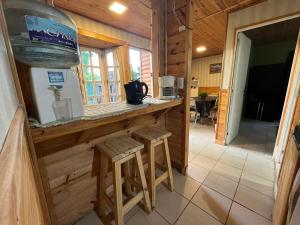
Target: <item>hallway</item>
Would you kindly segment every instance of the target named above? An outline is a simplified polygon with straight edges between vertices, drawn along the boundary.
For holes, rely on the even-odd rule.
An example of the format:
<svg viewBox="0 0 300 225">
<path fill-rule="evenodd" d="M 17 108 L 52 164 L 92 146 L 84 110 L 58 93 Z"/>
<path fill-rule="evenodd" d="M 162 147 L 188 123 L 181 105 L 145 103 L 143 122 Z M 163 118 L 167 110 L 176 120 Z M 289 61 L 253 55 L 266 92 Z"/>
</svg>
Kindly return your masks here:
<svg viewBox="0 0 300 225">
<path fill-rule="evenodd" d="M 254 129 L 248 129 L 253 126 L 246 122 L 242 124 L 242 127 L 240 135 L 231 146 L 223 146 L 214 144 L 214 132 L 213 127 L 200 125 L 191 125 L 190 136 L 190 146 L 188 175 L 201 184 L 192 200 L 194 204 L 224 224 L 234 225 L 271 224 L 271 217 L 274 200 L 273 196 L 274 176 L 274 170 L 273 163 L 271 159 L 272 154 L 270 150 L 274 134 L 271 127 L 266 128 L 268 132 L 259 125 L 263 124 L 256 124 Z M 257 139 L 253 133 L 257 128 L 261 129 L 260 134 L 266 134 Z"/>
</svg>

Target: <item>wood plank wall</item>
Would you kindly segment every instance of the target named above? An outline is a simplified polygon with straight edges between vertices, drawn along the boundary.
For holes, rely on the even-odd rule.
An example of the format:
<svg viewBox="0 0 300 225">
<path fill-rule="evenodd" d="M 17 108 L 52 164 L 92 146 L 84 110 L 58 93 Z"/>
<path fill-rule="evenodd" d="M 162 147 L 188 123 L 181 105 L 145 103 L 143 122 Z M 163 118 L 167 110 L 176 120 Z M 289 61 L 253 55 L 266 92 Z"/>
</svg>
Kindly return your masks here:
<svg viewBox="0 0 300 225">
<path fill-rule="evenodd" d="M 225 144 L 226 128 L 227 119 L 228 111 L 229 97 L 228 90 L 226 89 L 221 89 L 219 93 L 219 101 L 218 114 L 217 123 L 216 138 L 216 143 L 224 145 Z"/>
<path fill-rule="evenodd" d="M 98 166 L 97 157 L 93 151 L 94 145 L 108 138 L 124 134 L 129 134 L 134 131 L 148 125 L 154 125 L 165 129 L 166 120 L 165 116 L 158 118 L 157 114 L 154 113 L 138 117 L 97 127 L 87 130 L 55 138 L 42 142 L 36 143 L 35 147 L 39 158 L 38 160 L 43 179 L 44 187 L 46 191 L 47 200 L 52 220 L 52 225 L 67 225 L 75 222 L 91 210 L 97 207 L 97 176 Z"/>
<path fill-rule="evenodd" d="M 34 169 L 30 155 L 30 152 L 24 128 L 25 114 L 23 110 L 19 108 L 15 115 L 10 127 L 0 158 L 0 220 L 2 225 L 19 225 L 17 224 L 26 225 L 46 225 L 47 223 L 44 217 L 41 202 L 39 195 L 34 173 Z"/>
<path fill-rule="evenodd" d="M 180 25 L 177 20 L 172 11 L 172 0 L 167 0 L 167 47 L 166 52 L 167 56 L 166 61 L 166 69 L 168 75 L 172 75 L 178 78 L 181 77 L 185 79 L 185 89 L 179 93 L 184 99 L 184 104 L 168 113 L 166 124 L 167 128 L 172 134 L 169 140 L 170 152 L 173 164 L 181 169 L 184 173 L 188 163 L 189 117 L 189 110 L 190 88 L 191 73 L 192 51 L 192 24 L 193 8 L 192 1 L 188 0 L 175 0 L 175 6 L 176 12 L 181 21 L 186 25 L 186 30 L 182 32 L 179 32 Z"/>
</svg>

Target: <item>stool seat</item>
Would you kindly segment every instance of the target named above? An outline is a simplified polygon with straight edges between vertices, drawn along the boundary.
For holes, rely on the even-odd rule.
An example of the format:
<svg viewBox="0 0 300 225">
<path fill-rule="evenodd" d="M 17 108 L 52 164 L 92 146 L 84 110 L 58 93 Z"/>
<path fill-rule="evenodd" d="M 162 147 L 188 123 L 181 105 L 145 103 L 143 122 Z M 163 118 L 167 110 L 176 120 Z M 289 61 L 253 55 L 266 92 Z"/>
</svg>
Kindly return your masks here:
<svg viewBox="0 0 300 225">
<path fill-rule="evenodd" d="M 144 148 L 144 144 L 141 143 L 135 140 L 128 136 L 123 135 L 125 136 L 120 136 L 116 138 L 112 138 L 104 141 L 101 143 L 96 144 L 96 148 L 104 152 L 112 161 L 113 162 L 117 161 L 130 155 Z"/>
<path fill-rule="evenodd" d="M 136 137 L 143 139 L 143 140 L 148 142 L 151 144 L 152 144 L 159 141 L 169 137 L 171 136 L 171 132 L 163 130 L 158 128 L 152 127 L 147 127 L 140 129 L 137 131 L 133 132 L 133 136 Z"/>
</svg>

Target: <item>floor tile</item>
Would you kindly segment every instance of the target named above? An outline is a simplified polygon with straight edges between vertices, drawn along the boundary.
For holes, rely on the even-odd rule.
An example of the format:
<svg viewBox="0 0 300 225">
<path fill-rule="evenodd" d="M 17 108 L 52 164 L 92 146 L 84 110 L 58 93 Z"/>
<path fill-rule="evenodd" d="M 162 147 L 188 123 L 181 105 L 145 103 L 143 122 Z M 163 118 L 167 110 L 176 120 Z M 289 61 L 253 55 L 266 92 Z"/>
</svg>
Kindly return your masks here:
<svg viewBox="0 0 300 225">
<path fill-rule="evenodd" d="M 273 168 L 265 167 L 257 163 L 253 162 L 246 161 L 244 168 L 244 171 L 248 171 L 247 172 L 263 178 L 273 182 L 274 180 L 274 170 Z"/>
<path fill-rule="evenodd" d="M 207 177 L 204 182 L 203 184 L 208 187 L 226 196 L 231 199 L 233 199 L 238 185 L 238 183 L 231 180 L 227 178 L 222 176 L 215 172 L 211 172 Z"/>
<path fill-rule="evenodd" d="M 252 210 L 268 219 L 271 219 L 271 216 L 273 208 L 274 200 L 271 198 L 252 189 L 244 186 L 243 185 L 239 185 L 234 200 L 235 201 L 240 204 Z"/>
<path fill-rule="evenodd" d="M 126 222 L 130 220 L 138 211 L 144 211 L 137 205 L 135 206 L 131 209 L 129 211 L 124 217 L 124 221 Z"/>
<path fill-rule="evenodd" d="M 239 182 L 240 176 L 241 176 L 242 170 L 235 168 L 231 166 L 229 166 L 220 162 L 219 161 L 213 169 L 213 171 L 223 176 L 236 182 Z"/>
<path fill-rule="evenodd" d="M 190 151 L 189 150 L 189 154 L 188 158 L 189 156 L 188 160 L 189 162 L 193 160 L 197 155 L 199 153 L 197 153 Z"/>
<path fill-rule="evenodd" d="M 198 166 L 199 165 L 195 165 L 191 163 L 188 165 L 187 172 L 188 176 L 192 177 L 192 178 L 201 183 L 204 181 L 208 174 L 210 170 L 206 168 Z"/>
<path fill-rule="evenodd" d="M 175 224 L 176 225 L 222 225 L 222 223 L 221 223 L 202 210 L 198 207 L 191 203 L 190 203 L 184 211 L 183 213 Z"/>
<path fill-rule="evenodd" d="M 240 158 L 240 157 L 232 155 L 233 154 L 229 154 L 226 152 L 220 157 L 219 161 L 227 165 L 238 168 L 239 169 L 243 169 L 245 163 L 245 159 Z"/>
<path fill-rule="evenodd" d="M 156 204 L 155 210 L 168 221 L 168 222 L 173 224 L 177 219 L 180 215 L 188 203 L 188 200 L 180 195 L 176 192 L 170 192 L 167 188 L 163 188 L 157 193 Z"/>
<path fill-rule="evenodd" d="M 273 189 L 274 183 L 270 181 L 255 175 L 248 173 L 245 170 L 242 174 L 240 182 L 240 184 L 246 186 L 255 190 L 266 195 L 273 198 L 274 196 L 274 187 Z"/>
<path fill-rule="evenodd" d="M 212 143 L 210 143 L 206 145 L 200 152 L 201 155 L 205 156 L 214 160 L 218 160 L 224 151 L 224 146 Z"/>
<path fill-rule="evenodd" d="M 212 169 L 215 165 L 217 162 L 217 161 L 202 155 L 201 154 L 201 153 L 197 155 L 191 162 L 196 165 L 209 169 Z"/>
<path fill-rule="evenodd" d="M 77 222 L 76 221 L 75 225 L 103 225 L 103 224 L 100 220 L 95 211 L 92 211 L 86 215 Z"/>
<path fill-rule="evenodd" d="M 200 186 L 200 183 L 193 179 L 188 176 L 180 175 L 174 177 L 174 181 L 175 191 L 183 196 L 188 199 L 191 199 L 196 192 Z"/>
<path fill-rule="evenodd" d="M 207 144 L 207 141 L 203 141 L 196 139 L 198 140 L 194 140 L 190 142 L 190 145 L 189 150 L 195 153 L 199 153 Z"/>
<path fill-rule="evenodd" d="M 234 157 L 238 157 L 245 160 L 247 156 L 248 152 L 243 149 L 243 148 L 230 145 L 229 146 L 225 146 L 225 150 L 224 154 L 236 156 Z"/>
<path fill-rule="evenodd" d="M 149 214 L 146 213 L 142 210 L 141 210 L 133 216 L 126 224 L 127 225 L 142 225 L 140 224 L 147 225 L 169 225 L 169 223 L 162 218 L 157 212 L 153 211 Z"/>
<path fill-rule="evenodd" d="M 225 224 L 228 225 L 272 225 L 272 223 L 268 220 L 252 211 L 234 202 L 232 205 L 227 223 Z"/>
<path fill-rule="evenodd" d="M 193 203 L 205 211 L 209 214 L 223 223 L 225 223 L 229 212 L 232 201 L 228 198 L 209 188 L 202 185 L 195 195 L 192 200 Z"/>
</svg>

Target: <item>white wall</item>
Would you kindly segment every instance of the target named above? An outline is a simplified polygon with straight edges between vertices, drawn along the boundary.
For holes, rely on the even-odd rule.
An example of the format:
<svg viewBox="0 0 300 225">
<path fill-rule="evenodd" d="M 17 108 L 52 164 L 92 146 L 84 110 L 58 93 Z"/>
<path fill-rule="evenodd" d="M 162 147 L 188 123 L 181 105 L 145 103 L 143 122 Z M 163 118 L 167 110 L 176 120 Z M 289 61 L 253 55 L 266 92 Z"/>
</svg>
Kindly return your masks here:
<svg viewBox="0 0 300 225">
<path fill-rule="evenodd" d="M 80 28 L 94 32 L 104 35 L 108 36 L 121 40 L 125 41 L 131 45 L 131 46 L 151 51 L 151 40 L 134 34 L 132 33 L 121 30 L 90 19 L 68 11 L 63 10 L 75 21 L 75 22 L 78 28 Z"/>
<path fill-rule="evenodd" d="M 12 77 L 12 73 L 10 67 L 9 61 L 8 60 L 7 53 L 3 38 L 2 30 L 0 28 L 0 85 L 0 153 L 10 125 L 16 111 L 18 104 L 18 102 Z"/>
<path fill-rule="evenodd" d="M 234 37 L 235 29 L 245 26 L 251 25 L 255 23 L 289 15 L 300 11 L 300 0 L 268 0 L 261 3 L 230 14 L 229 13 L 227 35 L 225 51 L 224 52 L 225 56 L 224 71 L 223 77 L 224 77 L 222 84 L 222 88 L 226 89 L 229 87 L 231 72 L 231 66 L 230 64 L 234 46 Z"/>
<path fill-rule="evenodd" d="M 213 87 L 220 86 L 222 81 L 222 78 L 221 73 L 211 74 L 209 72 L 209 68 L 210 64 L 218 63 L 222 63 L 222 55 L 217 55 L 213 56 L 207 57 L 196 59 L 195 58 L 192 62 L 192 78 L 193 76 L 199 79 L 199 86 L 202 87 Z"/>
<path fill-rule="evenodd" d="M 192 77 L 196 77 L 199 81 L 198 86 L 201 87 L 220 87 L 222 83 L 222 75 L 221 73 L 211 74 L 209 72 L 209 68 L 210 64 L 218 63 L 222 63 L 222 59 L 223 55 L 221 54 L 222 55 L 217 55 L 213 56 L 200 58 L 198 59 L 194 59 L 192 62 Z M 198 94 L 198 89 L 191 89 L 191 96 L 197 96 Z"/>
</svg>

